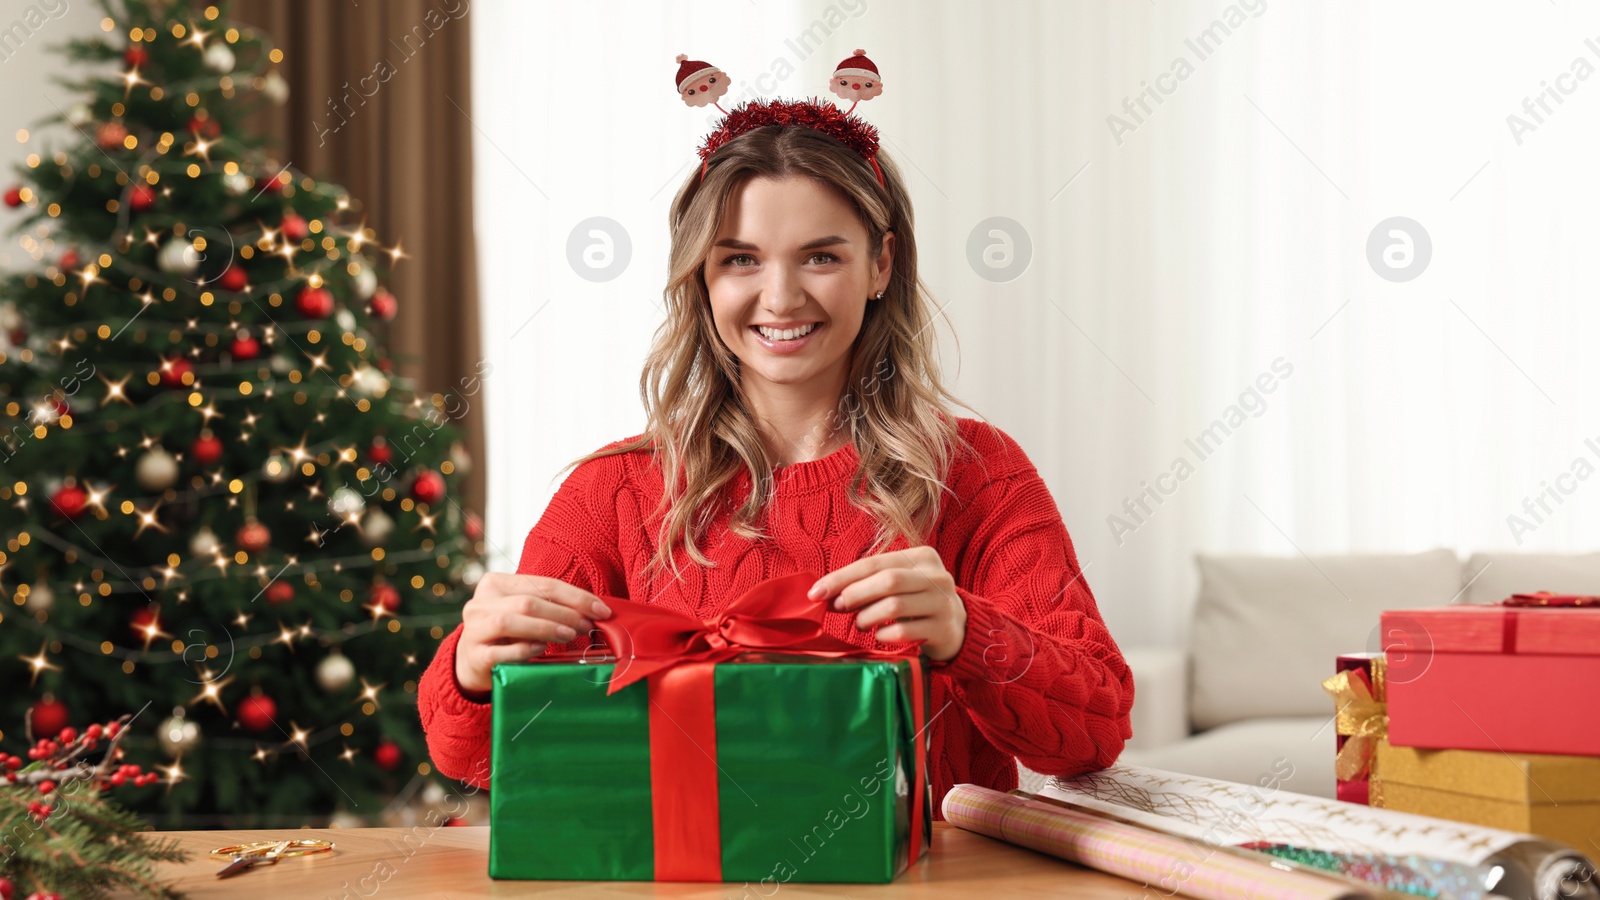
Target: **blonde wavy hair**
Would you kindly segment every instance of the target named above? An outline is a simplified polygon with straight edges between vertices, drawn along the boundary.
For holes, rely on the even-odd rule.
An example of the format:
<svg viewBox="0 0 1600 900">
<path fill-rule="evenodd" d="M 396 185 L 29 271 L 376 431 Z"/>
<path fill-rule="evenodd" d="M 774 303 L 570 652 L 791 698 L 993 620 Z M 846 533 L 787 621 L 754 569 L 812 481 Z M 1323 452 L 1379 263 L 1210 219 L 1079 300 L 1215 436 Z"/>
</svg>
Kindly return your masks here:
<svg viewBox="0 0 1600 900">
<path fill-rule="evenodd" d="M 871 553 L 880 552 L 902 535 L 912 547 L 926 542 L 938 517 L 950 465 L 959 452 L 970 449 L 945 401 L 972 410 L 942 385 L 931 323 L 937 311 L 918 275 L 912 206 L 897 166 L 881 148 L 877 157 L 886 185 L 880 185 L 869 164 L 849 147 L 814 129 L 771 125 L 748 131 L 711 154 L 703 180 L 698 165 L 679 190 L 670 209 L 671 246 L 665 320 L 657 329 L 639 383 L 648 426 L 636 441 L 590 453 L 568 465 L 569 469 L 589 460 L 649 448 L 666 485 L 656 515 L 662 517 L 656 551 L 647 571 L 668 567 L 681 578 L 673 552 L 681 544 L 696 563 L 713 566 L 696 544 L 727 499 L 718 496 L 743 466 L 754 488 L 730 516 L 730 530 L 746 539 L 766 537 L 759 524 L 774 487 L 774 471 L 741 383 L 739 362 L 716 331 L 703 269 L 731 197 L 753 178 L 808 177 L 835 190 L 853 205 L 868 235 L 871 259 L 880 254 L 886 232 L 897 236 L 891 276 L 882 299 L 869 302 L 850 357 L 846 387 L 828 422 L 829 429 L 848 427 L 861 461 L 846 491 L 851 504 L 869 513 L 879 523 Z"/>
</svg>

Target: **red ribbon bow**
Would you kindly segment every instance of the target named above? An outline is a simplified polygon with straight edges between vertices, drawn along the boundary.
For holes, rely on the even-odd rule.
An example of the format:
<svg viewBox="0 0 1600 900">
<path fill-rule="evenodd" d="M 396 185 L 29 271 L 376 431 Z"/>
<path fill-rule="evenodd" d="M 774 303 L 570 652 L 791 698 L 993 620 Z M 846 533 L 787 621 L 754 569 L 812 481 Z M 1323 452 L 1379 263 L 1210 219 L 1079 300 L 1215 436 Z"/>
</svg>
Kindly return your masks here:
<svg viewBox="0 0 1600 900">
<path fill-rule="evenodd" d="M 746 591 L 715 618 L 702 621 L 674 610 L 618 598 L 604 597 L 614 616 L 595 622 L 617 659 L 607 695 L 658 672 L 688 663 L 728 661 L 743 652 L 760 651 L 794 653 L 820 657 L 847 657 L 900 658 L 918 655 L 915 644 L 903 650 L 880 651 L 854 645 L 822 632 L 826 603 L 806 596 L 819 574 L 803 572 L 767 580 Z"/>
<path fill-rule="evenodd" d="M 616 659 L 607 696 L 647 678 L 650 710 L 651 777 L 656 881 L 722 881 L 713 666 L 747 652 L 778 652 L 828 658 L 908 659 L 911 664 L 913 726 L 916 738 L 913 778 L 909 859 L 913 865 L 921 855 L 927 774 L 923 671 L 918 643 L 890 651 L 858 646 L 826 634 L 821 627 L 827 604 L 806 595 L 820 575 L 803 572 L 762 581 L 737 598 L 719 615 L 703 621 L 670 609 L 602 595 L 614 615 L 595 623 Z M 568 660 L 591 651 L 565 651 L 537 658 L 552 661 Z"/>
</svg>

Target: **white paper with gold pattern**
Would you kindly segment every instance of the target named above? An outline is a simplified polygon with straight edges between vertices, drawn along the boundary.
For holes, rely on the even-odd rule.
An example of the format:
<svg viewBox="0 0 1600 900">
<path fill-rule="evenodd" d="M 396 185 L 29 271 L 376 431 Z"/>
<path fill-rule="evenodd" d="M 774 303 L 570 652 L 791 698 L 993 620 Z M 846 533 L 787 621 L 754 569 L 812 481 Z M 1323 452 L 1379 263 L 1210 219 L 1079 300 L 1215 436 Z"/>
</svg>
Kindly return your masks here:
<svg viewBox="0 0 1600 900">
<path fill-rule="evenodd" d="M 1519 900 L 1600 898 L 1593 862 L 1574 849 L 1544 838 L 1295 793 L 1281 789 L 1284 771 L 1264 774 L 1257 784 L 1240 784 L 1144 767 L 1121 765 L 1070 779 L 1050 778 L 1039 794 L 1161 830 L 1225 846 L 1262 840 L 1339 853 L 1412 854 L 1469 865 L 1500 866 L 1506 871 L 1494 893 Z"/>
</svg>

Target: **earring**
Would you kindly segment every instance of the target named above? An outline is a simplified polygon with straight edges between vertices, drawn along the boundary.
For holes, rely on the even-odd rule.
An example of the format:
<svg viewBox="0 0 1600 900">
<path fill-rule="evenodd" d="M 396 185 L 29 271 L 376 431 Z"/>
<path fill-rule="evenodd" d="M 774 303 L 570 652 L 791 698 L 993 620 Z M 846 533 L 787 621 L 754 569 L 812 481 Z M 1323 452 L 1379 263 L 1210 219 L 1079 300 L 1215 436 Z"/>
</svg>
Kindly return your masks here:
<svg viewBox="0 0 1600 900">
<path fill-rule="evenodd" d="M 870 299 L 882 300 L 884 296 L 885 291 L 878 291 L 875 296 L 875 297 Z"/>
</svg>

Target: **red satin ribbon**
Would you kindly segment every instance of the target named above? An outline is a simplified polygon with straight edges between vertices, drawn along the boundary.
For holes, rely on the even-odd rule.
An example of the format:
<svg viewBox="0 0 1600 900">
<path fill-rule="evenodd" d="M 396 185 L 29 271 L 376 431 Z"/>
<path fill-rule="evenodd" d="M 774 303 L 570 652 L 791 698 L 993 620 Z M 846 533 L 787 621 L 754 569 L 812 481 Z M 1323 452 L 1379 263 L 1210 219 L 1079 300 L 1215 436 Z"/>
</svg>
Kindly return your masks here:
<svg viewBox="0 0 1600 900">
<path fill-rule="evenodd" d="M 879 651 L 854 645 L 822 632 L 826 603 L 807 597 L 807 591 L 821 575 L 803 572 L 766 580 L 745 592 L 714 618 L 703 621 L 667 608 L 611 597 L 602 597 L 615 614 L 595 623 L 618 660 L 608 690 L 608 695 L 662 670 L 693 662 L 722 662 L 748 651 L 770 651 L 831 658 L 846 657 L 903 658 L 917 655 L 917 645 L 894 651 Z"/>
<path fill-rule="evenodd" d="M 1581 607 L 1600 606 L 1600 596 L 1565 594 L 1558 594 L 1546 591 L 1541 591 L 1528 594 L 1515 594 L 1511 597 L 1502 601 L 1502 605 L 1520 607 Z"/>
<path fill-rule="evenodd" d="M 610 618 L 595 621 L 616 659 L 607 695 L 647 678 L 650 704 L 651 780 L 656 881 L 722 881 L 713 666 L 747 652 L 777 652 L 829 658 L 907 659 L 911 665 L 913 726 L 916 734 L 909 861 L 914 864 L 921 854 L 927 777 L 923 666 L 916 643 L 899 650 L 878 650 L 853 645 L 822 632 L 825 603 L 806 596 L 820 574 L 803 572 L 764 581 L 745 592 L 714 618 L 702 621 L 670 609 L 603 595 L 602 599 L 614 612 Z M 580 655 L 580 650 L 544 655 L 541 660 L 564 661 Z"/>
</svg>

